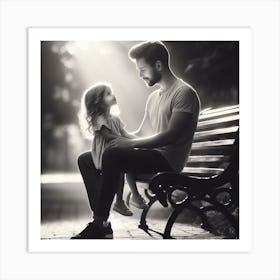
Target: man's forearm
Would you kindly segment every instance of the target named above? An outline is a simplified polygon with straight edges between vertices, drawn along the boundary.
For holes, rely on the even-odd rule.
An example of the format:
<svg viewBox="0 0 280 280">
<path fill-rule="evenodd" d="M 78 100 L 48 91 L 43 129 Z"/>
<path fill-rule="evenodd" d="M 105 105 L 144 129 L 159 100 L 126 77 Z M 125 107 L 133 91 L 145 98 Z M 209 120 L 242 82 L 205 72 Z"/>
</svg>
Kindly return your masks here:
<svg viewBox="0 0 280 280">
<path fill-rule="evenodd" d="M 192 138 L 195 130 L 197 121 L 195 116 L 193 114 L 185 113 L 175 113 L 172 117 L 169 124 L 169 129 L 163 132 L 147 137 L 138 138 L 132 139 L 126 139 L 124 140 L 120 139 L 116 139 L 112 141 L 111 146 L 113 147 L 148 148 L 153 148 L 167 146 L 174 143 L 179 139 L 183 139 L 187 141 Z"/>
<path fill-rule="evenodd" d="M 176 137 L 169 132 L 163 132 L 149 137 L 137 138 L 132 140 L 133 146 L 137 148 L 153 148 L 165 146 L 175 142 L 176 141 Z"/>
<path fill-rule="evenodd" d="M 135 139 L 135 137 L 139 138 L 143 136 L 143 135 L 140 130 L 135 130 L 137 131 L 129 132 L 130 136 L 131 134 Z"/>
<path fill-rule="evenodd" d="M 137 137 L 131 133 L 126 131 L 125 129 L 121 128 L 120 131 L 121 136 L 126 137 L 124 138 L 133 139 Z"/>
</svg>

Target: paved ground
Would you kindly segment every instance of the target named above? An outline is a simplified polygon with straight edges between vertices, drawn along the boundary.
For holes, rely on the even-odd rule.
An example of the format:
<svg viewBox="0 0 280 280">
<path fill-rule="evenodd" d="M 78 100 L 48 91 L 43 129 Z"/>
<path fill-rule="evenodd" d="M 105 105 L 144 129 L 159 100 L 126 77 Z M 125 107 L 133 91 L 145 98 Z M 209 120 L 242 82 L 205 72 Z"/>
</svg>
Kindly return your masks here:
<svg viewBox="0 0 280 280">
<path fill-rule="evenodd" d="M 41 239 L 68 239 L 73 235 L 81 231 L 88 222 L 91 221 L 91 212 L 88 204 L 85 189 L 80 181 L 68 183 L 63 182 L 51 182 L 42 184 L 42 195 L 41 199 L 42 203 L 41 224 Z M 150 236 L 142 230 L 138 228 L 141 212 L 141 210 L 131 207 L 134 214 L 132 217 L 126 217 L 112 211 L 110 218 L 114 232 L 114 239 L 158 239 L 162 237 L 152 231 Z M 221 238 L 210 233 L 200 228 L 198 219 L 191 212 L 186 212 L 179 218 L 179 222 L 175 224 L 172 231 L 172 235 L 176 238 L 191 239 L 206 239 Z M 147 221 L 149 226 L 157 231 L 163 231 L 165 226 L 166 219 L 169 214 L 171 209 L 165 209 L 160 204 L 156 203 L 150 211 Z M 125 186 L 125 195 L 127 192 L 128 186 Z"/>
</svg>

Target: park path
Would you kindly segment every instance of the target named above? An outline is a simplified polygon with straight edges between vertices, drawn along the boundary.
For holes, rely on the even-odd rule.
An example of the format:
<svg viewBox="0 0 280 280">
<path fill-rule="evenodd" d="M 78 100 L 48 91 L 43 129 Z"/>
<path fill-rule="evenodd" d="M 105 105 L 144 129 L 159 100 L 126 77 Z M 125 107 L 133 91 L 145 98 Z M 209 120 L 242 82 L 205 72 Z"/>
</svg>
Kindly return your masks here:
<svg viewBox="0 0 280 280">
<path fill-rule="evenodd" d="M 85 226 L 92 219 L 85 189 L 79 180 L 72 180 L 72 182 L 46 182 L 42 184 L 41 189 L 41 239 L 68 239 L 75 234 L 81 231 Z M 138 228 L 141 212 L 141 210 L 131 207 L 134 214 L 132 217 L 125 217 L 111 210 L 110 219 L 114 233 L 114 239 L 159 239 L 162 237 L 152 231 L 150 236 L 142 230 Z M 172 231 L 172 236 L 182 239 L 213 239 L 222 238 L 200 228 L 199 221 L 193 214 L 187 212 L 180 218 L 180 222 L 176 223 Z M 163 231 L 168 216 L 170 212 L 169 208 L 164 208 L 157 202 L 150 211 L 147 221 L 149 227 L 157 231 Z M 124 192 L 124 198 L 129 188 L 126 184 Z"/>
</svg>

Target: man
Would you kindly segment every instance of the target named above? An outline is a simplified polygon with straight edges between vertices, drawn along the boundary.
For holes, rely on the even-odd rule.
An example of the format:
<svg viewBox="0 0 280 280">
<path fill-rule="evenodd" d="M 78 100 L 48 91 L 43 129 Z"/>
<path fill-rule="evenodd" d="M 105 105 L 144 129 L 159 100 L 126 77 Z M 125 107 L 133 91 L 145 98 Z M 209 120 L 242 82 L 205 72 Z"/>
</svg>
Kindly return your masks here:
<svg viewBox="0 0 280 280">
<path fill-rule="evenodd" d="M 102 185 L 99 200 L 94 213 L 94 221 L 88 224 L 86 228 L 72 239 L 103 238 L 112 238 L 113 232 L 110 224 L 107 220 L 109 215 L 114 196 L 117 190 L 117 182 L 120 175 L 123 172 L 137 175 L 143 173 L 155 173 L 163 171 L 180 172 L 183 168 L 188 157 L 191 147 L 194 133 L 196 129 L 200 107 L 200 103 L 198 95 L 192 87 L 176 77 L 172 72 L 169 66 L 169 54 L 167 49 L 162 42 L 144 42 L 133 47 L 129 52 L 130 59 L 134 61 L 139 72 L 139 75 L 149 87 L 156 85 L 160 88 L 150 94 L 147 101 L 143 120 L 135 135 L 139 137 L 130 139 L 119 137 L 112 140 L 109 146 L 103 155 L 102 162 Z M 89 153 L 85 153 L 80 156 L 78 160 L 79 167 L 88 191 L 94 183 L 91 174 L 95 168 L 93 164 Z M 152 136 L 140 138 L 146 126 L 150 126 L 153 132 Z"/>
</svg>

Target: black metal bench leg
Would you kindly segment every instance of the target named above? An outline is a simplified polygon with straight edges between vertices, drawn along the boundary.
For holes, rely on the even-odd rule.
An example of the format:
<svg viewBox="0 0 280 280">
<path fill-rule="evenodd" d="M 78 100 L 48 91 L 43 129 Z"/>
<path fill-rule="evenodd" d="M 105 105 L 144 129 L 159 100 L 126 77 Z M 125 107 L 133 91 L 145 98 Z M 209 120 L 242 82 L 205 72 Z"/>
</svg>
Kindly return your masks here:
<svg viewBox="0 0 280 280">
<path fill-rule="evenodd" d="M 186 207 L 179 207 L 174 209 L 169 217 L 166 225 L 165 228 L 163 235 L 163 239 L 173 239 L 173 237 L 171 237 L 171 232 L 173 225 L 175 222 L 178 216 L 182 211 Z"/>
<path fill-rule="evenodd" d="M 146 222 L 146 219 L 148 212 L 153 204 L 157 201 L 157 198 L 155 197 L 150 197 L 149 200 L 148 204 L 148 208 L 143 210 L 141 215 L 140 224 L 137 226 L 141 229 L 145 231 L 147 231 L 149 228 Z"/>
<path fill-rule="evenodd" d="M 201 228 L 202 228 L 209 231 L 210 232 L 214 232 L 214 230 L 213 228 L 208 221 L 207 217 L 203 212 L 202 210 L 192 205 L 187 205 L 189 206 L 184 206 L 176 208 L 171 214 L 166 225 L 165 230 L 163 234 L 163 239 L 173 239 L 173 237 L 171 235 L 171 231 L 174 224 L 177 218 L 181 212 L 185 209 L 193 210 L 194 211 L 198 214 L 201 219 L 202 223 L 201 224 Z"/>
</svg>

